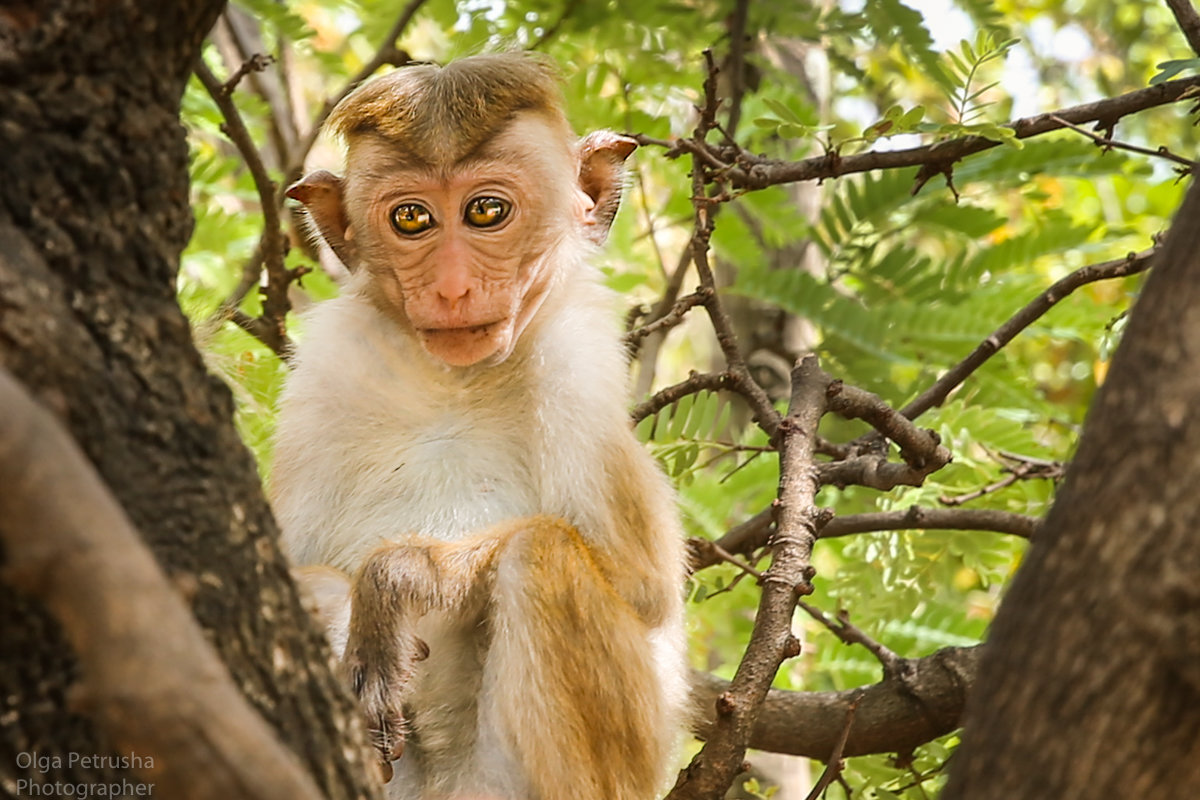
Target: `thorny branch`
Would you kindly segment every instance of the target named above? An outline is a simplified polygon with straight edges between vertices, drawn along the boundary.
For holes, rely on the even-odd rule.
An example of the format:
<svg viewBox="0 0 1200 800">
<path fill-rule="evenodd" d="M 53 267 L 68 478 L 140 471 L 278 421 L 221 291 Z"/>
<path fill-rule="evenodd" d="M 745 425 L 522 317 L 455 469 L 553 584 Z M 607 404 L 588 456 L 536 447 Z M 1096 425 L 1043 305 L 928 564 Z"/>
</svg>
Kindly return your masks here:
<svg viewBox="0 0 1200 800">
<path fill-rule="evenodd" d="M 758 612 L 748 645 L 728 691 L 718 697 L 716 722 L 700 752 L 681 774 L 668 800 L 696 800 L 725 792 L 740 767 L 755 720 L 782 660 L 799 654 L 799 643 L 791 631 L 791 618 L 799 595 L 811 592 L 812 567 L 809 562 L 812 544 L 825 517 L 812 505 L 818 488 L 812 469 L 817 426 L 824 411 L 827 383 L 812 357 L 794 371 L 792 397 L 787 417 L 781 419 L 763 390 L 753 381 L 739 350 L 730 321 L 721 304 L 707 256 L 713 224 L 712 204 L 719 201 L 708 194 L 708 185 L 721 181 L 707 171 L 702 158 L 693 159 L 693 200 L 695 215 L 692 255 L 703 287 L 712 291 L 704 304 L 715 331 L 729 374 L 743 377 L 748 382 L 740 387 L 760 425 L 769 432 L 780 450 L 780 475 L 775 534 L 772 541 L 772 563 L 763 576 Z M 717 124 L 716 68 L 711 52 L 706 52 L 705 102 L 693 138 L 700 146 Z"/>
<path fill-rule="evenodd" d="M 788 415 L 778 424 L 775 436 L 780 454 L 780 481 L 776 507 L 776 529 L 771 541 L 772 561 L 761 580 L 762 590 L 751 638 L 728 691 L 718 697 L 716 722 L 699 754 L 682 773 L 668 800 L 711 797 L 729 787 L 743 758 L 753 726 L 777 670 L 785 659 L 799 654 L 799 643 L 791 631 L 792 615 L 799 597 L 812 592 L 811 548 L 827 516 L 813 504 L 818 486 L 812 470 L 816 429 L 825 410 L 828 379 L 811 356 L 802 361 L 793 372 L 793 386 Z"/>
<path fill-rule="evenodd" d="M 713 197 L 707 193 L 708 186 L 713 183 L 719 188 L 722 184 L 720 177 L 712 174 L 705 166 L 701 158 L 697 157 L 693 163 L 693 202 L 695 209 L 695 223 L 691 246 L 692 261 L 700 277 L 701 290 L 706 292 L 704 305 L 711 322 L 731 379 L 731 388 L 742 396 L 749 406 L 757 423 L 771 436 L 775 432 L 781 418 L 766 393 L 753 378 L 739 349 L 732 323 L 717 292 L 715 278 L 708 260 L 709 244 L 714 226 L 713 212 L 715 205 L 721 201 L 720 195 Z M 716 115 L 720 104 L 716 89 L 717 71 L 711 51 L 704 51 L 708 72 L 704 87 L 706 101 L 692 141 L 703 147 L 707 134 L 716 127 Z"/>
</svg>

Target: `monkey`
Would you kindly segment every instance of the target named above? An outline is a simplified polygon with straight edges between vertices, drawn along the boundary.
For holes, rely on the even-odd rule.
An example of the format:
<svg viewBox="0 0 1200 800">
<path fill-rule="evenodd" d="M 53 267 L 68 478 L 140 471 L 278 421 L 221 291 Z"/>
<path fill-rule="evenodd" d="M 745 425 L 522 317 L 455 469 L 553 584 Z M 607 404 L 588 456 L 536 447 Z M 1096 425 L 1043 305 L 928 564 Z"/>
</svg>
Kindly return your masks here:
<svg viewBox="0 0 1200 800">
<path fill-rule="evenodd" d="M 341 671 L 358 696 L 376 747 L 396 770 L 388 789 L 392 800 L 646 800 L 664 786 L 686 703 L 682 583 L 685 572 L 682 535 L 673 488 L 632 432 L 626 408 L 626 365 L 613 298 L 592 262 L 619 206 L 626 161 L 637 142 L 606 130 L 576 140 L 565 117 L 557 68 L 537 55 L 506 53 L 473 56 L 444 65 L 407 66 L 362 84 L 335 108 L 326 125 L 346 146 L 344 175 L 314 171 L 287 190 L 305 207 L 314 228 L 351 273 L 338 298 L 319 303 L 309 315 L 280 404 L 269 490 L 287 553 L 315 592 Z"/>
</svg>

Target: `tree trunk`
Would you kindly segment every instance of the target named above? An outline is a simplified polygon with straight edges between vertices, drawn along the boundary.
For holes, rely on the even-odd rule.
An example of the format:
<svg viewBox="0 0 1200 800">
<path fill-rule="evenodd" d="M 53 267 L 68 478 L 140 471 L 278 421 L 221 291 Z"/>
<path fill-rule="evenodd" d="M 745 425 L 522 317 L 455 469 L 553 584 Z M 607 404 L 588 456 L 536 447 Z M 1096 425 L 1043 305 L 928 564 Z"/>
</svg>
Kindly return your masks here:
<svg viewBox="0 0 1200 800">
<path fill-rule="evenodd" d="M 1193 182 L 1137 305 L 1104 387 L 1098 392 L 1065 484 L 1021 568 L 995 622 L 977 684 L 969 700 L 964 739 L 943 799 L 1128 797 L 1189 798 L 1200 796 L 1200 539 L 1200 415 L 1195 411 L 1200 392 L 1200 186 Z"/>
<path fill-rule="evenodd" d="M 224 3 L 220 0 L 14 0 L 0 9 L 0 362 L 65 423 L 175 583 L 249 700 L 307 765 L 330 798 L 369 796 L 364 771 L 347 761 L 344 729 L 356 730 L 354 705 L 329 673 L 327 649 L 297 600 L 251 457 L 235 434 L 229 390 L 206 372 L 175 299 L 174 282 L 180 254 L 190 234 L 186 140 L 178 119 L 181 95 L 203 39 Z M 15 795 L 18 781 L 88 783 L 136 780 L 136 775 L 115 766 L 91 767 L 80 758 L 111 753 L 85 711 L 72 706 L 77 663 L 45 610 L 0 584 L 0 787 Z"/>
</svg>

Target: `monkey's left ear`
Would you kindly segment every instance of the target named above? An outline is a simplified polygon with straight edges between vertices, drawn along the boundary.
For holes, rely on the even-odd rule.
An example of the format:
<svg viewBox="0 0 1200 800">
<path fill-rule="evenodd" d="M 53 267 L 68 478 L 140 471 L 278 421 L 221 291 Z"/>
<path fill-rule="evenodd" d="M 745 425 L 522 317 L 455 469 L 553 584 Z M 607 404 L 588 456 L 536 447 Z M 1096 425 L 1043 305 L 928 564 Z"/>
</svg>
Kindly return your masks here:
<svg viewBox="0 0 1200 800">
<path fill-rule="evenodd" d="M 593 201 L 593 206 L 585 214 L 584 221 L 587 238 L 601 245 L 606 238 L 619 206 L 625 182 L 625 160 L 638 146 L 636 140 L 608 131 L 598 131 L 590 134 L 581 141 L 579 147 L 579 177 L 580 189 Z"/>
</svg>

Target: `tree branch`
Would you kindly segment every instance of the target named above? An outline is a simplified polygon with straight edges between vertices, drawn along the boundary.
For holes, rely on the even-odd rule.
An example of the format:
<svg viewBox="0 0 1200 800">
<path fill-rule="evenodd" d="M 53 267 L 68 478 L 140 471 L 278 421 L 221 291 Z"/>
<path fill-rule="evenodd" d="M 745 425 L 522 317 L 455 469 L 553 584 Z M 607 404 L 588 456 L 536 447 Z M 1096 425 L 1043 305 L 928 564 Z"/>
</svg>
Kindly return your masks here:
<svg viewBox="0 0 1200 800">
<path fill-rule="evenodd" d="M 76 445 L 52 416 L 38 406 L 7 372 L 0 373 L 0 485 L 0 538 L 8 555 L 4 577 L 19 589 L 42 602 L 58 621 L 81 664 L 82 684 L 78 699 L 120 752 L 137 752 L 152 757 L 155 768 L 142 773 L 162 796 L 206 800 L 247 799 L 318 800 L 320 793 L 294 754 L 282 747 L 268 726 L 239 693 L 212 646 L 205 639 L 177 591 L 171 587 L 125 515 Z"/>
<path fill-rule="evenodd" d="M 951 453 L 941 445 L 940 438 L 934 431 L 917 427 L 905 416 L 893 409 L 877 396 L 864 390 L 830 379 L 829 409 L 846 419 L 862 419 L 899 446 L 901 456 L 909 467 L 928 474 L 941 468 L 951 460 Z"/>
<path fill-rule="evenodd" d="M 706 157 L 727 169 L 725 176 L 732 186 L 739 189 L 759 189 L 783 183 L 827 179 L 860 172 L 916 166 L 948 166 L 967 156 L 995 147 L 1001 143 L 978 137 L 966 137 L 914 148 L 891 151 L 876 151 L 846 156 L 833 153 L 792 162 L 786 162 L 754 156 L 738 149 L 723 160 L 706 147 Z M 1187 79 L 1167 82 L 1114 97 L 1020 119 L 1009 123 L 1018 138 L 1025 139 L 1063 128 L 1062 124 L 1054 121 L 1053 117 L 1078 125 L 1095 121 L 1111 127 L 1123 116 L 1191 97 L 1189 91 L 1200 87 L 1200 76 Z M 668 147 L 668 156 L 690 151 L 698 146 L 690 140 L 665 141 L 634 135 L 640 143 Z"/>
<path fill-rule="evenodd" d="M 1181 30 L 1185 36 L 1194 53 L 1200 56 L 1200 16 L 1195 9 L 1190 0 L 1166 0 L 1167 4 L 1172 12 Z"/>
<path fill-rule="evenodd" d="M 823 527 L 819 539 L 840 537 L 859 533 L 921 529 L 932 530 L 976 530 L 1008 534 L 1028 539 L 1033 536 L 1040 520 L 1031 516 L 998 510 L 986 509 L 959 509 L 927 508 L 913 506 L 905 510 L 866 513 L 836 517 Z"/>
<path fill-rule="evenodd" d="M 687 800 L 711 797 L 726 791 L 741 765 L 755 720 L 782 660 L 799 654 L 799 642 L 791 631 L 791 618 L 800 595 L 812 593 L 811 548 L 826 517 L 813 503 L 819 486 L 813 472 L 813 450 L 817 427 L 823 414 L 829 382 L 813 356 L 805 358 L 793 372 L 793 386 L 788 415 L 779 423 L 776 434 L 780 456 L 780 482 L 776 506 L 777 529 L 772 539 L 772 564 L 763 576 L 761 596 L 749 644 L 729 687 L 715 699 L 716 719 L 701 750 L 682 773 L 668 800 Z"/>
<path fill-rule="evenodd" d="M 771 689 L 752 728 L 749 745 L 757 749 L 818 759 L 827 759 L 845 729 L 849 705 L 861 697 L 841 755 L 849 757 L 874 753 L 905 752 L 958 728 L 968 692 L 974 682 L 982 647 L 966 648 L 946 648 L 926 657 L 909 661 L 911 668 L 902 676 L 890 676 L 871 686 L 836 692 L 793 692 Z M 692 701 L 696 721 L 692 730 L 703 739 L 715 731 L 715 707 L 731 690 L 731 683 L 704 673 L 692 673 Z"/>
<path fill-rule="evenodd" d="M 714 391 L 725 389 L 734 390 L 735 379 L 729 372 L 713 373 L 697 373 L 693 371 L 688 379 L 661 390 L 651 397 L 635 406 L 631 411 L 631 417 L 634 425 L 685 396 L 707 390 Z"/>
<path fill-rule="evenodd" d="M 858 644 L 870 651 L 882 665 L 885 676 L 897 675 L 904 669 L 905 661 L 894 652 L 851 623 L 848 612 L 840 610 L 835 620 L 813 605 L 800 601 L 797 605 L 808 614 L 827 628 L 843 643 L 851 645 Z"/>
<path fill-rule="evenodd" d="M 1031 539 L 1041 521 L 1037 517 L 991 509 L 930 508 L 913 506 L 904 510 L 866 513 L 834 517 L 822 527 L 817 539 L 829 539 L 864 533 L 913 530 L 972 530 L 1006 534 Z M 723 561 L 715 547 L 732 554 L 749 555 L 767 544 L 773 525 L 773 508 L 767 508 L 730 530 L 716 541 L 694 538 L 689 540 L 689 564 L 693 573 Z"/>
</svg>

